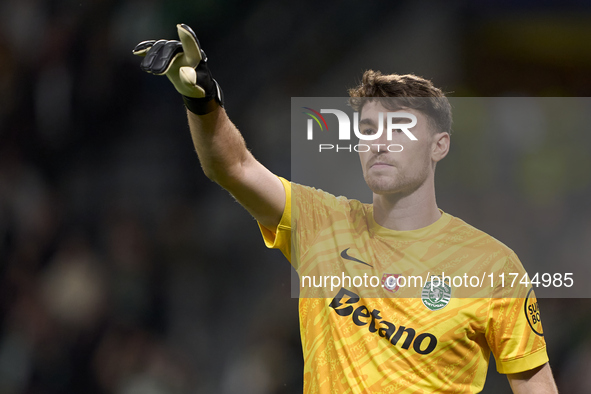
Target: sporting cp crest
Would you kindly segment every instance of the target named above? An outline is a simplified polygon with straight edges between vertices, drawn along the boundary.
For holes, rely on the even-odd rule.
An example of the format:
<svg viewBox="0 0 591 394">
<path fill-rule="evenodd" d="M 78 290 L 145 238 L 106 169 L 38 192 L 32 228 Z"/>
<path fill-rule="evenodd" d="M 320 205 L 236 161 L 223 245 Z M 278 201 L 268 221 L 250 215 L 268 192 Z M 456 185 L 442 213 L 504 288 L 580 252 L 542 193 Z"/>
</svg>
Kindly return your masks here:
<svg viewBox="0 0 591 394">
<path fill-rule="evenodd" d="M 439 277 L 434 277 L 432 276 L 430 281 L 426 282 L 422 290 L 422 302 L 427 308 L 433 311 L 439 310 L 445 307 L 449 303 L 451 296 L 451 288 L 449 284 L 445 282 Z"/>
<path fill-rule="evenodd" d="M 400 287 L 398 284 L 398 278 L 401 274 L 392 274 L 384 273 L 382 277 L 382 285 L 384 289 L 390 292 L 395 293 Z"/>
</svg>

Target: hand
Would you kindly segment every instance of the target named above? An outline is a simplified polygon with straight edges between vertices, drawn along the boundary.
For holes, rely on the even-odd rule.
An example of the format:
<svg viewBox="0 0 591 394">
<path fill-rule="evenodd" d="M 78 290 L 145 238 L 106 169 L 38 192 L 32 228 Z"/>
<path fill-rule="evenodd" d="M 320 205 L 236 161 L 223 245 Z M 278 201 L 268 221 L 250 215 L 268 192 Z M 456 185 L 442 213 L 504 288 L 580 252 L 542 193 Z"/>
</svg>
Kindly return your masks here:
<svg viewBox="0 0 591 394">
<path fill-rule="evenodd" d="M 223 96 L 218 84 L 213 78 L 207 64 L 207 58 L 205 53 L 201 48 L 198 40 L 192 29 L 184 24 L 178 24 L 177 29 L 180 40 L 157 40 L 143 41 L 134 48 L 133 54 L 144 57 L 140 66 L 144 71 L 157 75 L 166 75 L 173 84 L 178 92 L 184 96 L 187 107 L 193 112 L 200 115 L 210 112 L 215 108 L 214 101 L 223 106 Z"/>
</svg>

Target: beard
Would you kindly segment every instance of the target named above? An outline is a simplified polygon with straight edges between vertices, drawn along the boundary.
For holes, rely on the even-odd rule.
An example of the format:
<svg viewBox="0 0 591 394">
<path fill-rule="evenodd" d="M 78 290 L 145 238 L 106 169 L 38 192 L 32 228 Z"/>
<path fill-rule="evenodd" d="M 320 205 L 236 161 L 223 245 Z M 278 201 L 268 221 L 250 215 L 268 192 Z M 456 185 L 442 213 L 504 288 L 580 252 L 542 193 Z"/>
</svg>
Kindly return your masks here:
<svg viewBox="0 0 591 394">
<path fill-rule="evenodd" d="M 401 171 L 398 167 L 390 168 L 381 171 L 369 170 L 363 175 L 368 186 L 373 193 L 381 195 L 396 194 L 403 196 L 410 195 L 423 185 L 429 176 L 429 164 L 418 168 L 413 168 L 412 171 Z"/>
</svg>

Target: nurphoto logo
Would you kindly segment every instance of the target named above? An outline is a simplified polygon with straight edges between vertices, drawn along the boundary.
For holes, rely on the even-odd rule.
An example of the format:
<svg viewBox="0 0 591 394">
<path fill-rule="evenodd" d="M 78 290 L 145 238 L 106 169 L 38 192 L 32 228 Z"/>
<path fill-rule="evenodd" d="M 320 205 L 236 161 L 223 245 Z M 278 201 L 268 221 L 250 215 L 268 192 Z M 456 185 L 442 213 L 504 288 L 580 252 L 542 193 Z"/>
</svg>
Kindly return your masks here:
<svg viewBox="0 0 591 394">
<path fill-rule="evenodd" d="M 314 123 L 317 124 L 321 131 L 328 131 L 328 125 L 325 118 L 322 114 L 332 114 L 337 117 L 338 125 L 338 141 L 344 141 L 351 140 L 351 128 L 356 137 L 361 141 L 374 141 L 380 138 L 384 132 L 384 112 L 379 112 L 376 130 L 371 128 L 371 132 L 365 132 L 365 127 L 360 128 L 359 112 L 353 112 L 353 127 L 351 127 L 351 121 L 348 115 L 343 111 L 336 109 L 320 109 L 320 112 L 308 107 L 302 107 L 309 118 L 307 121 L 307 140 L 313 140 L 314 136 Z M 415 115 L 404 111 L 386 112 L 386 125 L 385 129 L 387 140 L 392 141 L 393 131 L 398 130 L 402 131 L 412 142 L 418 140 L 409 129 L 413 127 L 417 124 L 417 119 Z M 399 144 L 370 144 L 360 143 L 355 145 L 349 145 L 319 144 L 319 151 L 327 150 L 365 152 L 369 151 L 372 146 L 377 147 L 378 151 L 400 152 L 403 150 L 403 146 Z M 374 123 L 369 121 L 361 120 L 362 125 L 366 123 Z"/>
</svg>

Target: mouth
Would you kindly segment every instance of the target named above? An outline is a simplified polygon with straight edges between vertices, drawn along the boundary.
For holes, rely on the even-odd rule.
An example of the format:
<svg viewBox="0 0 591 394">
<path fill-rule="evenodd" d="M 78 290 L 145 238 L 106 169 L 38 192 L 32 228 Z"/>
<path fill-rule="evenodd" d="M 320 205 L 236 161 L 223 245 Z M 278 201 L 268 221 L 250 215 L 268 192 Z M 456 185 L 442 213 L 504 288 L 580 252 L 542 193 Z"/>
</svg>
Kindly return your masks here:
<svg viewBox="0 0 591 394">
<path fill-rule="evenodd" d="M 393 167 L 393 165 L 383 162 L 379 161 L 370 165 L 370 168 L 380 168 Z"/>
</svg>

